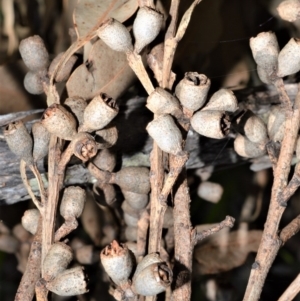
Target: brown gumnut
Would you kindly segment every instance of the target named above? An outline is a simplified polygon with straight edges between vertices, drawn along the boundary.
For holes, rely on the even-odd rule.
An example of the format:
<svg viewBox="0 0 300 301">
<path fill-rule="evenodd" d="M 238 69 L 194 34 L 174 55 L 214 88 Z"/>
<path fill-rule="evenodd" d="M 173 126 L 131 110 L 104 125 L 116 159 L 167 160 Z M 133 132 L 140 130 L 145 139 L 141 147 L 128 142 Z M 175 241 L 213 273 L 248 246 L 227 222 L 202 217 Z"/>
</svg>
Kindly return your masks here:
<svg viewBox="0 0 300 301">
<path fill-rule="evenodd" d="M 194 114 L 191 120 L 191 124 L 194 130 L 201 135 L 211 138 L 217 139 L 221 139 L 228 135 L 230 126 L 230 122 L 226 114 L 222 111 L 199 111 Z"/>
<path fill-rule="evenodd" d="M 85 99 L 78 97 L 74 97 L 70 98 L 67 98 L 64 103 L 65 106 L 70 109 L 71 112 L 75 115 L 79 126 L 81 126 L 83 122 L 83 119 L 84 111 L 87 106 L 87 102 Z"/>
<path fill-rule="evenodd" d="M 212 203 L 218 203 L 222 196 L 223 192 L 223 188 L 220 184 L 207 181 L 203 181 L 205 182 L 201 182 L 198 188 L 197 193 L 199 197 L 203 199 Z"/>
<path fill-rule="evenodd" d="M 95 132 L 96 134 L 96 138 L 99 150 L 100 149 L 104 149 L 109 148 L 116 144 L 118 137 L 118 131 L 116 126 L 109 126 Z"/>
<path fill-rule="evenodd" d="M 84 162 L 85 162 L 92 158 L 96 155 L 98 151 L 95 139 L 89 134 L 84 132 L 80 132 L 75 135 L 71 143 L 71 147 L 74 155 L 80 159 Z"/>
<path fill-rule="evenodd" d="M 64 218 L 66 220 L 74 218 L 78 218 L 82 213 L 86 199 L 86 194 L 85 190 L 78 186 L 71 186 L 67 188 L 64 191 L 60 207 L 60 213 Z"/>
<path fill-rule="evenodd" d="M 125 26 L 123 24 L 116 20 L 111 18 L 102 24 L 100 28 L 98 30 L 98 35 L 100 39 L 112 49 L 116 51 L 125 52 L 129 52 L 133 50 L 133 47 L 131 37 L 129 32 Z"/>
<path fill-rule="evenodd" d="M 48 154 L 50 138 L 51 135 L 43 125 L 41 121 L 36 121 L 32 126 L 32 133 L 34 142 L 33 145 L 33 158 L 35 162 L 39 161 L 43 158 Z"/>
<path fill-rule="evenodd" d="M 113 171 L 116 165 L 116 155 L 111 150 L 107 149 L 102 149 L 104 150 L 99 151 L 97 155 L 94 157 L 92 161 L 95 166 L 100 169 L 103 170 L 111 172 Z"/>
<path fill-rule="evenodd" d="M 182 106 L 192 111 L 196 111 L 202 107 L 206 101 L 207 95 L 210 88 L 211 81 L 203 74 L 199 74 L 196 72 L 187 72 L 184 77 L 178 84 L 175 89 L 175 93 L 177 97 L 181 102 Z"/>
<path fill-rule="evenodd" d="M 64 243 L 60 242 L 57 242 L 52 245 L 51 246 L 44 260 L 43 265 L 43 269 L 44 273 L 43 277 L 46 281 L 50 281 L 54 279 L 65 270 L 72 260 L 73 258 L 73 254 L 71 248 Z"/>
<path fill-rule="evenodd" d="M 122 191 L 129 191 L 141 194 L 148 194 L 150 190 L 149 169 L 145 167 L 137 167 L 131 166 L 133 167 L 125 167 L 121 169 L 121 170 L 114 174 L 114 183 L 121 187 Z"/>
<path fill-rule="evenodd" d="M 67 140 L 72 140 L 77 133 L 76 129 L 77 125 L 75 118 L 72 114 L 65 109 L 62 105 L 57 104 L 53 104 L 48 107 L 45 111 L 43 115 L 42 123 L 47 130 L 51 133 L 62 139 Z"/>
<path fill-rule="evenodd" d="M 163 23 L 163 15 L 157 11 L 147 6 L 144 6 L 139 9 L 136 17 L 133 24 L 133 32 L 135 39 L 135 44 L 134 48 L 137 53 L 140 53 L 144 47 L 151 43 L 158 35 L 162 27 Z"/>
<path fill-rule="evenodd" d="M 152 296 L 160 293 L 166 290 L 166 289 L 172 282 L 173 276 L 172 271 L 164 261 L 155 253 L 151 253 L 144 257 L 138 265 L 132 280 L 132 290 L 137 294 L 145 296 Z"/>
<path fill-rule="evenodd" d="M 176 97 L 175 97 L 171 94 L 165 90 L 159 87 L 158 87 L 148 96 L 147 101 L 146 107 L 155 114 L 160 115 L 164 114 L 168 114 L 172 115 L 177 118 L 180 118 L 182 115 L 182 109 L 180 104 Z"/>
<path fill-rule="evenodd" d="M 46 70 L 42 70 L 38 71 L 34 71 L 36 72 L 31 71 L 27 72 L 24 78 L 24 82 L 23 83 L 26 90 L 31 94 L 35 95 L 39 95 L 43 93 L 44 92 L 44 88 L 43 83 L 47 82 L 48 81 L 47 72 Z"/>
<path fill-rule="evenodd" d="M 281 18 L 286 21 L 290 22 L 294 22 L 298 20 L 300 16 L 300 4 L 299 0 L 285 0 L 287 1 L 282 1 L 277 8 L 278 13 Z"/>
<path fill-rule="evenodd" d="M 136 193 L 129 191 L 122 190 L 122 195 L 123 193 L 124 198 L 132 208 L 134 208 L 138 210 L 140 210 L 146 207 L 148 203 L 148 194 L 142 194 Z"/>
<path fill-rule="evenodd" d="M 46 284 L 46 288 L 52 292 L 53 292 L 58 295 L 63 296 L 71 296 L 83 294 L 87 292 L 88 292 L 86 280 L 86 277 L 84 273 L 84 268 L 80 266 L 78 266 L 73 268 L 65 270 L 57 276 L 54 280 L 50 281 Z"/>
<path fill-rule="evenodd" d="M 39 71 L 47 68 L 49 64 L 49 56 L 48 51 L 47 51 L 43 41 L 40 36 L 36 35 L 35 35 L 22 40 L 20 43 L 19 48 L 20 53 L 23 60 L 26 66 L 32 71 Z"/>
<path fill-rule="evenodd" d="M 173 119 L 170 115 L 160 115 L 148 124 L 146 128 L 149 134 L 157 144 L 161 150 L 170 154 L 177 155 L 182 152 L 182 136 L 180 131 Z"/>
<path fill-rule="evenodd" d="M 130 275 L 134 266 L 134 257 L 132 253 L 125 244 L 119 244 L 115 239 L 112 243 L 107 246 L 101 251 L 100 256 L 101 262 L 105 270 L 109 276 L 115 284 L 120 285 L 128 281 Z"/>
<path fill-rule="evenodd" d="M 134 217 L 139 218 L 140 214 L 140 210 L 134 208 L 130 206 L 130 205 L 125 199 L 122 203 L 121 207 L 124 213 L 126 213 Z"/>
<path fill-rule="evenodd" d="M 27 130 L 27 129 L 22 121 L 17 121 L 12 123 L 11 123 L 5 128 L 4 132 L 4 136 L 10 149 L 19 159 L 23 159 L 28 165 L 32 165 L 33 163 L 33 157 L 32 152 L 33 146 L 33 142 L 31 137 Z"/>
<path fill-rule="evenodd" d="M 54 79 L 56 82 L 60 82 L 68 80 L 68 79 L 75 64 L 78 58 L 76 55 L 72 55 L 65 64 L 62 69 L 59 70 Z M 52 60 L 52 61 L 49 67 L 48 72 L 49 78 L 51 77 L 53 72 L 60 60 L 64 54 L 64 52 L 60 53 Z"/>
<path fill-rule="evenodd" d="M 124 213 L 123 215 L 125 223 L 128 226 L 137 227 L 137 222 L 138 224 L 139 217 L 131 215 L 125 212 Z"/>
<path fill-rule="evenodd" d="M 220 89 L 212 95 L 208 102 L 201 111 L 220 111 L 235 112 L 238 108 L 238 103 L 236 98 L 232 91 L 228 89 Z"/>
<path fill-rule="evenodd" d="M 117 105 L 115 100 L 104 93 L 100 93 L 100 95 L 96 96 L 92 100 L 84 110 L 84 121 L 82 126 L 81 131 L 91 132 L 102 129 L 111 122 L 112 119 L 115 118 L 118 113 L 119 109 Z"/>
<path fill-rule="evenodd" d="M 38 223 L 40 216 L 39 210 L 37 209 L 30 209 L 25 211 L 23 216 L 21 220 L 22 226 L 29 232 L 34 235 L 35 235 L 37 231 Z"/>
</svg>

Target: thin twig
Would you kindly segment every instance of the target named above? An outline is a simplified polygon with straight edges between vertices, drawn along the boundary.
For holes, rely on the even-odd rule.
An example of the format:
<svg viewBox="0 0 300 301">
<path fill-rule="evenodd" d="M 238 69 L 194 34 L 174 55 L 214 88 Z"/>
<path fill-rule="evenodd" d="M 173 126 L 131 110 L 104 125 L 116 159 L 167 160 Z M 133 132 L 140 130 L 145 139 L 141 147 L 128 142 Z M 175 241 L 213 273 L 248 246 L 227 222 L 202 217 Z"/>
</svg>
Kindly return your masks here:
<svg viewBox="0 0 300 301">
<path fill-rule="evenodd" d="M 232 228 L 234 225 L 235 220 L 234 218 L 230 216 L 226 216 L 226 218 L 221 222 L 215 225 L 211 228 L 200 232 L 196 232 L 198 231 L 194 230 L 194 235 L 193 239 L 194 241 L 194 245 L 198 243 L 204 239 L 218 232 L 224 228 L 227 227 Z"/>
<path fill-rule="evenodd" d="M 286 120 L 284 136 L 276 168 L 274 171 L 274 179 L 269 210 L 263 233 L 261 242 L 256 256 L 255 263 L 252 267 L 244 299 L 244 301 L 255 301 L 259 299 L 267 274 L 277 254 L 281 244 L 278 234 L 278 229 L 280 220 L 285 209 L 282 202 L 282 193 L 287 186 L 289 172 L 290 172 L 292 158 L 299 129 L 300 109 L 300 94 L 298 90 L 293 110 L 290 112 L 291 108 L 286 99 L 287 95 L 279 84 L 276 86 L 283 102 L 287 117 Z"/>
<path fill-rule="evenodd" d="M 38 184 L 41 197 L 41 201 L 43 205 L 44 204 L 46 203 L 46 194 L 43 181 L 40 173 L 36 165 L 29 166 L 29 167 L 35 176 Z"/>
<path fill-rule="evenodd" d="M 278 300 L 279 301 L 289 301 L 294 300 L 294 299 L 299 292 L 300 290 L 300 274 L 297 275 L 297 276 L 289 286 L 284 292 Z"/>
<path fill-rule="evenodd" d="M 15 301 L 32 301 L 35 292 L 35 288 L 36 282 L 40 279 L 41 269 L 41 264 L 42 244 L 41 239 L 42 241 L 42 219 L 40 218 L 37 229 L 37 231 L 33 239 L 25 271 L 23 275 L 20 283 L 15 297 Z"/>
<path fill-rule="evenodd" d="M 280 233 L 280 239 L 283 245 L 293 236 L 299 232 L 300 228 L 300 216 L 299 214 L 296 218 L 291 221 L 288 225 L 284 227 Z"/>
<path fill-rule="evenodd" d="M 137 225 L 137 256 L 142 258 L 145 254 L 146 253 L 147 235 L 150 220 L 149 209 L 147 208 L 142 212 Z"/>
</svg>

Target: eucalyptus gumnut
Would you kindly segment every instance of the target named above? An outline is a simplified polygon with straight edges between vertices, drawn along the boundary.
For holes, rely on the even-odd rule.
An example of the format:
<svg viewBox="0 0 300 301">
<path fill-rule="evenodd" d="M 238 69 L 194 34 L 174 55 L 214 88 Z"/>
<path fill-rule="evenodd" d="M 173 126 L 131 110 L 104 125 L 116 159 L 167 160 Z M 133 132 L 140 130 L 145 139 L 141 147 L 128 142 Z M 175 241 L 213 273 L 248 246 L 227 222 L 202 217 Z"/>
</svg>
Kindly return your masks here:
<svg viewBox="0 0 300 301">
<path fill-rule="evenodd" d="M 92 161 L 95 166 L 100 169 L 103 170 L 111 172 L 113 171 L 116 165 L 116 157 L 115 153 L 114 153 L 108 149 L 104 149 L 100 151 L 99 151 L 97 155 L 94 157 Z"/>
<path fill-rule="evenodd" d="M 67 140 L 72 140 L 75 136 L 77 132 L 76 129 L 77 126 L 75 118 L 72 114 L 65 109 L 62 105 L 58 104 L 53 104 L 48 107 L 45 111 L 43 115 L 42 122 L 43 126 L 51 133 L 62 139 Z"/>
<path fill-rule="evenodd" d="M 44 272 L 43 277 L 46 281 L 50 281 L 57 277 L 59 274 L 66 270 L 67 266 L 69 265 L 73 258 L 73 254 L 71 248 L 64 243 L 60 242 L 55 242 L 57 243 L 52 244 L 43 262 L 43 270 Z"/>
<path fill-rule="evenodd" d="M 148 133 L 153 139 L 157 144 L 162 151 L 175 155 L 179 155 L 182 151 L 182 136 L 180 131 L 173 119 L 170 115 L 161 115 L 157 117 L 147 125 L 146 129 Z"/>
<path fill-rule="evenodd" d="M 279 77 L 283 77 L 296 73 L 300 70 L 300 39 L 292 38 L 289 41 L 280 52 L 279 54 L 278 61 L 278 69 L 277 76 Z"/>
<path fill-rule="evenodd" d="M 300 4 L 299 0 L 285 0 L 287 1 L 282 1 L 277 8 L 278 13 L 281 18 L 286 21 L 290 22 L 294 22 L 300 18 Z"/>
<path fill-rule="evenodd" d="M 109 126 L 97 131 L 96 132 L 96 137 L 99 149 L 104 149 L 109 148 L 116 144 L 118 137 L 118 131 L 116 126 Z"/>
<path fill-rule="evenodd" d="M 199 74 L 196 72 L 187 72 L 182 80 L 178 84 L 175 89 L 175 93 L 177 97 L 181 102 L 182 106 L 192 111 L 196 111 L 202 107 L 206 101 L 207 95 L 210 88 L 211 81 L 203 74 Z"/>
<path fill-rule="evenodd" d="M 252 142 L 244 136 L 240 134 L 238 134 L 235 139 L 234 144 L 234 149 L 238 155 L 248 158 L 254 158 L 259 157 L 265 154 L 266 152 L 265 146 L 260 145 Z"/>
<path fill-rule="evenodd" d="M 100 256 L 101 262 L 106 272 L 115 284 L 119 285 L 127 282 L 134 266 L 134 257 L 132 253 L 125 244 L 119 244 L 115 239 L 112 243 L 107 246 L 101 251 Z"/>
<path fill-rule="evenodd" d="M 125 52 L 130 52 L 134 49 L 133 48 L 131 37 L 129 32 L 125 26 L 123 24 L 116 20 L 111 18 L 102 24 L 99 29 L 97 33 L 100 39 L 112 49 L 116 51 Z"/>
<path fill-rule="evenodd" d="M 172 283 L 173 276 L 172 271 L 164 261 L 155 253 L 151 253 L 144 257 L 138 265 L 132 280 L 132 290 L 137 294 L 145 296 L 153 296 L 160 293 L 165 291 L 168 286 Z"/>
<path fill-rule="evenodd" d="M 84 120 L 83 125 L 81 131 L 86 131 L 90 132 L 102 129 L 103 128 L 110 123 L 113 118 L 115 118 L 118 113 L 119 109 L 117 105 L 115 100 L 104 93 L 100 93 L 100 95 L 96 96 L 92 100 L 84 110 Z"/>
<path fill-rule="evenodd" d="M 227 89 L 220 89 L 212 95 L 208 102 L 202 110 L 203 111 L 220 111 L 235 112 L 238 108 L 238 104 L 237 99 L 231 90 Z"/>
<path fill-rule="evenodd" d="M 57 73 L 54 79 L 57 82 L 62 82 L 68 80 L 68 79 L 75 64 L 78 58 L 76 55 L 72 55 L 68 60 Z M 51 77 L 57 65 L 61 59 L 64 54 L 64 52 L 60 53 L 52 60 L 52 61 L 49 67 L 48 72 L 49 77 Z"/>
<path fill-rule="evenodd" d="M 168 114 L 175 116 L 176 118 L 180 118 L 182 115 L 182 109 L 180 104 L 176 97 L 160 87 L 158 87 L 148 96 L 147 101 L 146 107 L 155 114 L 159 115 Z"/>
<path fill-rule="evenodd" d="M 35 209 L 30 209 L 25 211 L 23 216 L 21 220 L 22 226 L 29 232 L 33 235 L 35 235 L 37 231 L 38 223 L 40 216 L 39 210 Z"/>
<path fill-rule="evenodd" d="M 230 122 L 228 118 L 224 112 L 220 111 L 199 111 L 194 114 L 191 120 L 191 124 L 194 130 L 201 135 L 211 138 L 217 139 L 221 139 L 225 137 L 229 132 Z"/>
<path fill-rule="evenodd" d="M 24 86 L 27 91 L 31 94 L 36 95 L 42 94 L 44 92 L 44 88 L 43 83 L 47 81 L 48 79 L 46 70 L 42 70 L 40 71 L 31 71 L 27 72 L 24 78 Z"/>
<path fill-rule="evenodd" d="M 129 191 L 123 191 L 122 189 L 122 193 L 124 197 L 124 198 L 132 208 L 134 208 L 138 210 L 140 210 L 146 207 L 148 203 L 148 194 L 142 194 L 136 193 Z"/>
<path fill-rule="evenodd" d="M 39 71 L 47 68 L 49 63 L 49 55 L 47 51 L 43 41 L 40 36 L 36 35 L 35 36 L 29 37 L 25 39 L 24 39 L 20 42 L 19 49 L 21 56 L 26 66 L 32 71 Z"/>
<path fill-rule="evenodd" d="M 127 226 L 125 229 L 125 237 L 127 241 L 137 241 L 137 227 L 133 226 Z"/>
<path fill-rule="evenodd" d="M 95 139 L 90 134 L 83 132 L 81 132 L 75 135 L 71 143 L 71 147 L 74 155 L 80 159 L 84 162 L 85 162 L 92 158 L 96 155 L 98 150 L 97 147 Z"/>
<path fill-rule="evenodd" d="M 163 15 L 157 11 L 147 6 L 144 6 L 139 9 L 136 17 L 133 24 L 133 32 L 135 39 L 135 52 L 140 53 L 144 47 L 151 43 L 158 35 L 162 27 L 163 23 Z"/>
<path fill-rule="evenodd" d="M 55 279 L 46 283 L 46 288 L 50 291 L 60 296 L 71 296 L 83 294 L 88 292 L 85 274 L 84 273 L 84 267 L 78 266 L 73 268 L 65 270 L 58 275 Z"/>
<path fill-rule="evenodd" d="M 131 166 L 133 167 L 125 167 L 121 169 L 121 170 L 114 174 L 114 183 L 121 187 L 122 191 L 129 191 L 141 194 L 148 194 L 150 190 L 150 188 L 149 169 L 145 167 L 137 167 Z"/>
<path fill-rule="evenodd" d="M 50 138 L 51 135 L 43 125 L 41 121 L 36 121 L 32 126 L 32 133 L 34 142 L 33 145 L 33 158 L 35 162 L 39 161 L 43 158 L 48 154 Z"/>
<path fill-rule="evenodd" d="M 203 181 L 205 182 L 201 182 L 198 188 L 197 192 L 198 196 L 207 201 L 214 203 L 218 203 L 222 196 L 223 192 L 223 188 L 220 184 L 207 181 Z"/>
<path fill-rule="evenodd" d="M 19 159 L 23 159 L 28 165 L 32 165 L 33 163 L 33 154 L 32 156 L 33 143 L 32 139 L 27 129 L 22 121 L 17 121 L 12 123 L 11 123 L 5 128 L 4 132 L 4 136 L 10 149 Z"/>
<path fill-rule="evenodd" d="M 258 76 L 263 83 L 268 84 L 272 84 L 272 81 L 270 76 L 266 70 L 261 67 L 257 65 L 257 72 Z"/>
<path fill-rule="evenodd" d="M 268 75 L 272 74 L 273 72 L 277 70 L 277 63 L 279 51 L 279 47 L 276 36 L 273 32 L 260 32 L 257 36 L 250 39 L 250 46 L 255 62 L 262 68 L 266 71 Z"/>
<path fill-rule="evenodd" d="M 63 216 L 65 220 L 76 218 L 78 218 L 82 213 L 86 199 L 86 194 L 85 190 L 78 186 L 71 186 L 67 188 L 64 191 L 60 207 L 60 212 L 61 216 Z"/>
<path fill-rule="evenodd" d="M 137 209 L 130 206 L 130 204 L 125 200 L 124 200 L 121 206 L 122 209 L 124 213 L 126 213 L 134 217 L 139 218 L 140 212 L 141 211 Z"/>
<path fill-rule="evenodd" d="M 271 108 L 270 114 L 268 120 L 267 126 L 268 136 L 269 136 L 271 140 L 280 142 L 282 141 L 284 136 L 285 124 L 286 118 L 284 110 L 278 105 L 277 105 Z"/>
<path fill-rule="evenodd" d="M 75 115 L 79 126 L 81 126 L 83 122 L 84 111 L 87 106 L 87 102 L 85 99 L 78 97 L 73 97 L 71 98 L 67 98 L 64 103 L 65 106 L 70 109 L 71 112 Z"/>
<path fill-rule="evenodd" d="M 128 213 L 124 212 L 123 216 L 124 218 L 125 223 L 127 226 L 136 227 L 137 227 L 138 221 L 139 221 L 139 217 L 137 216 L 132 215 Z"/>
</svg>

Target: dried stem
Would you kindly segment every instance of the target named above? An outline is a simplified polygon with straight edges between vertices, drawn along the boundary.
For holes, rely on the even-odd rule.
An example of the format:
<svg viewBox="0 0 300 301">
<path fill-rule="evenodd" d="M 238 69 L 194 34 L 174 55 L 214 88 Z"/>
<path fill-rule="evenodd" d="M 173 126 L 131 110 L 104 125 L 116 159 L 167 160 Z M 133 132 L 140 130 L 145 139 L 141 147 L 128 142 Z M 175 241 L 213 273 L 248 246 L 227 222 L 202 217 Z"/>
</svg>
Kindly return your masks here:
<svg viewBox="0 0 300 301">
<path fill-rule="evenodd" d="M 140 8 L 141 7 L 145 6 L 150 7 L 154 9 L 155 8 L 154 1 L 152 0 L 138 0 L 138 4 Z"/>
<path fill-rule="evenodd" d="M 289 301 L 294 300 L 294 299 L 299 292 L 300 290 L 300 274 L 298 274 L 296 278 L 294 280 L 285 291 L 278 300 L 279 301 Z"/>
<path fill-rule="evenodd" d="M 299 232 L 300 228 L 300 216 L 299 214 L 296 218 L 291 221 L 288 225 L 284 227 L 280 233 L 280 239 L 283 245 L 293 236 Z"/>
<path fill-rule="evenodd" d="M 78 222 L 75 217 L 74 219 L 70 219 L 65 221 L 61 226 L 55 233 L 54 241 L 57 242 L 61 240 L 62 238 L 66 236 L 78 227 Z"/>
<path fill-rule="evenodd" d="M 221 222 L 215 225 L 211 228 L 200 232 L 194 231 L 194 245 L 198 243 L 204 239 L 218 232 L 224 228 L 227 227 L 232 228 L 234 225 L 235 220 L 234 218 L 230 216 L 226 216 L 226 218 Z"/>
<path fill-rule="evenodd" d="M 40 212 L 42 216 L 43 214 L 43 205 L 36 197 L 33 192 L 28 180 L 26 172 L 26 163 L 25 161 L 21 159 L 20 164 L 20 172 L 23 183 L 26 189 L 33 202 Z"/>
<path fill-rule="evenodd" d="M 137 229 L 137 255 L 142 258 L 145 254 L 146 253 L 147 235 L 148 230 L 149 226 L 150 219 L 149 210 L 147 207 L 141 214 L 141 215 L 138 222 Z"/>
<path fill-rule="evenodd" d="M 286 116 L 291 116 L 291 118 L 286 118 L 285 132 L 276 168 L 274 171 L 274 180 L 272 189 L 271 200 L 267 218 L 261 241 L 256 258 L 255 263 L 252 268 L 244 298 L 245 301 L 255 301 L 259 299 L 267 274 L 274 260 L 281 245 L 281 243 L 277 233 L 280 221 L 285 208 L 283 204 L 287 201 L 282 199 L 283 191 L 287 188 L 288 176 L 290 171 L 292 158 L 299 129 L 300 107 L 300 93 L 297 94 L 293 109 L 287 102 L 287 95 L 284 89 L 278 84 L 276 86 L 283 102 L 285 104 Z"/>
<path fill-rule="evenodd" d="M 36 165 L 31 165 L 29 167 L 35 176 L 39 187 L 41 198 L 42 205 L 46 203 L 46 194 L 43 181 L 40 173 Z"/>
<path fill-rule="evenodd" d="M 40 279 L 36 284 L 35 288 L 36 294 L 36 300 L 39 301 L 48 301 L 48 296 L 47 298 L 48 292 L 48 291 L 45 285 L 45 281 L 44 279 Z"/>
<path fill-rule="evenodd" d="M 42 221 L 40 217 L 38 225 L 37 231 L 33 239 L 25 271 L 23 275 L 20 283 L 15 297 L 15 301 L 30 301 L 33 299 L 35 291 L 35 283 L 39 280 L 41 273 L 41 266 L 42 244 Z"/>
</svg>

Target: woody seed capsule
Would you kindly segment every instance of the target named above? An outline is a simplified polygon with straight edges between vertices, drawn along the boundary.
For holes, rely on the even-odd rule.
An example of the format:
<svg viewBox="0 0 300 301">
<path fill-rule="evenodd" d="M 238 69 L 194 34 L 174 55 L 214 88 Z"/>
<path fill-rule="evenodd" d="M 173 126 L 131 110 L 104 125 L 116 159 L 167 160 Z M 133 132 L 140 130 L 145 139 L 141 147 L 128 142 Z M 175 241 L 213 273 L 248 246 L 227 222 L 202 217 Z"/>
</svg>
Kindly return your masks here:
<svg viewBox="0 0 300 301">
<path fill-rule="evenodd" d="M 112 243 L 107 246 L 101 251 L 100 256 L 101 262 L 105 270 L 114 283 L 118 285 L 122 284 L 128 280 L 134 265 L 133 256 L 132 252 L 129 250 L 125 244 L 119 244 L 115 239 Z"/>
<path fill-rule="evenodd" d="M 148 96 L 147 101 L 146 107 L 155 114 L 161 115 L 164 114 L 169 114 L 174 116 L 178 118 L 182 116 L 182 109 L 179 102 L 175 97 L 165 90 L 159 87 L 158 87 Z"/>
<path fill-rule="evenodd" d="M 35 235 L 37 231 L 38 223 L 40 216 L 39 210 L 35 209 L 30 209 L 25 211 L 23 216 L 21 220 L 22 226 L 29 232 L 33 235 Z"/>
<path fill-rule="evenodd" d="M 191 124 L 194 130 L 201 135 L 211 138 L 217 139 L 221 139 L 225 137 L 229 132 L 230 122 L 227 116 L 221 111 L 199 111 L 194 114 L 191 120 Z"/>
<path fill-rule="evenodd" d="M 128 191 L 123 191 L 122 189 L 122 193 L 124 197 L 124 198 L 132 208 L 134 208 L 138 210 L 145 208 L 148 203 L 148 194 L 141 194 Z"/>
<path fill-rule="evenodd" d="M 150 135 L 160 148 L 163 151 L 174 155 L 178 155 L 182 150 L 182 137 L 181 133 L 179 129 L 176 125 L 173 119 L 170 115 L 161 115 L 156 118 L 147 125 L 146 129 Z"/>
<path fill-rule="evenodd" d="M 90 132 L 104 128 L 108 123 L 110 123 L 113 118 L 115 118 L 118 113 L 119 109 L 114 99 L 103 93 L 100 93 L 100 95 L 93 98 L 84 111 L 84 120 L 83 125 L 81 131 L 86 131 Z"/>
<path fill-rule="evenodd" d="M 127 52 L 133 51 L 133 47 L 131 37 L 129 32 L 125 26 L 121 23 L 118 21 L 114 19 L 110 19 L 101 25 L 101 26 L 98 30 L 98 35 L 100 39 L 112 49 L 116 51 Z"/>
<path fill-rule="evenodd" d="M 298 19 L 300 18 L 300 4 L 299 0 L 288 0 L 281 2 L 277 8 L 278 13 L 281 18 L 286 21 L 290 22 L 294 22 Z"/>
<path fill-rule="evenodd" d="M 133 24 L 133 31 L 135 39 L 135 52 L 140 53 L 144 47 L 151 43 L 155 39 L 159 33 L 162 27 L 163 21 L 163 15 L 157 11 L 147 6 L 144 6 L 139 9 L 136 17 Z"/>
<path fill-rule="evenodd" d="M 87 102 L 85 99 L 78 97 L 73 97 L 71 98 L 67 98 L 65 102 L 64 103 L 65 106 L 70 109 L 71 112 L 76 116 L 77 120 L 79 126 L 81 126 L 83 122 L 84 111 L 87 106 Z"/>
<path fill-rule="evenodd" d="M 235 112 L 238 108 L 238 103 L 236 98 L 231 90 L 227 89 L 221 89 L 214 93 L 208 102 L 202 110 L 203 111 L 220 111 Z"/>
<path fill-rule="evenodd" d="M 29 37 L 25 39 L 24 39 L 20 42 L 19 49 L 21 56 L 26 66 L 32 71 L 37 71 L 42 70 L 47 68 L 49 63 L 49 56 L 43 41 L 40 36 L 36 35 L 35 36 Z"/>
<path fill-rule="evenodd" d="M 17 122 L 10 123 L 6 128 L 4 131 L 4 136 L 10 149 L 19 159 L 23 159 L 28 165 L 32 165 L 33 163 L 33 158 L 32 154 L 33 142 L 31 137 L 22 121 L 15 121 Z"/>
<path fill-rule="evenodd" d="M 270 139 L 274 141 L 278 141 L 280 142 L 282 141 L 284 136 L 285 122 L 286 118 L 285 117 L 285 113 L 283 109 L 276 105 L 272 107 L 268 120 L 267 128 Z"/>
<path fill-rule="evenodd" d="M 117 126 L 109 126 L 97 131 L 96 130 L 96 135 L 99 150 L 100 149 L 104 149 L 112 147 L 117 141 L 118 137 L 118 131 L 116 127 Z"/>
<path fill-rule="evenodd" d="M 289 41 L 280 52 L 279 54 L 278 61 L 278 70 L 277 75 L 278 77 L 282 77 L 296 73 L 300 70 L 300 39 L 292 38 Z"/>
<path fill-rule="evenodd" d="M 252 158 L 260 157 L 266 153 L 265 146 L 263 146 L 256 144 L 252 142 L 244 136 L 240 134 L 238 134 L 234 142 L 234 149 L 237 153 L 239 155 L 243 157 Z"/>
<path fill-rule="evenodd" d="M 27 72 L 27 73 L 24 78 L 24 86 L 27 91 L 31 94 L 36 95 L 42 94 L 44 91 L 43 83 L 47 81 L 48 80 L 47 76 L 47 72 L 45 68 L 44 70 L 36 71 L 35 72 L 31 71 Z"/>
<path fill-rule="evenodd" d="M 178 84 L 175 89 L 175 93 L 177 97 L 181 102 L 182 106 L 192 111 L 196 111 L 202 107 L 205 103 L 210 86 L 211 82 L 204 74 L 199 74 L 196 72 L 186 72 L 184 78 Z"/>
<path fill-rule="evenodd" d="M 83 132 L 79 132 L 81 133 L 76 134 L 71 143 L 71 147 L 74 155 L 80 159 L 84 162 L 85 162 L 92 158 L 96 155 L 98 150 L 97 147 L 95 140 L 90 134 Z"/>
<path fill-rule="evenodd" d="M 93 164 L 99 168 L 99 169 L 112 172 L 116 165 L 116 157 L 115 153 L 114 153 L 108 149 L 104 149 L 100 151 L 99 151 L 97 155 L 93 158 Z"/>
<path fill-rule="evenodd" d="M 246 121 L 243 128 L 245 135 L 251 142 L 256 143 L 262 143 L 262 144 L 266 143 L 268 139 L 266 126 L 262 120 L 257 116 L 255 115 L 251 115 Z"/>
<path fill-rule="evenodd" d="M 277 62 L 279 51 L 279 47 L 276 36 L 273 32 L 261 32 L 257 36 L 250 39 L 250 46 L 255 62 L 269 74 L 272 74 L 277 68 Z"/>
<path fill-rule="evenodd" d="M 78 267 L 71 268 L 64 271 L 57 276 L 54 280 L 50 281 L 46 284 L 46 288 L 52 292 L 53 292 L 58 295 L 63 296 L 70 296 L 83 294 L 87 292 L 88 292 L 87 285 L 84 272 L 84 268 L 80 266 L 76 266 Z"/>
<path fill-rule="evenodd" d="M 50 134 L 47 130 L 43 125 L 41 121 L 38 121 L 33 124 L 32 128 L 32 132 L 34 140 L 33 147 L 33 158 L 35 162 L 39 161 L 43 158 L 48 154 L 50 138 Z"/>
<path fill-rule="evenodd" d="M 57 104 L 53 104 L 47 108 L 44 113 L 42 121 L 43 126 L 51 133 L 62 139 L 67 140 L 72 140 L 77 133 L 76 128 L 76 121 L 73 115 L 65 109 L 62 105 Z"/>
<path fill-rule="evenodd" d="M 84 206 L 84 205 L 86 198 L 86 194 L 85 190 L 78 186 L 70 186 L 64 190 L 63 196 L 60 207 L 60 213 L 64 218 L 65 219 L 74 218 L 78 218 L 82 213 Z"/>
<path fill-rule="evenodd" d="M 52 245 L 47 253 L 43 263 L 43 267 L 44 273 L 43 277 L 46 281 L 50 281 L 57 277 L 60 274 L 65 270 L 72 260 L 73 256 L 71 248 L 64 243 L 60 242 L 57 242 Z"/>
</svg>

